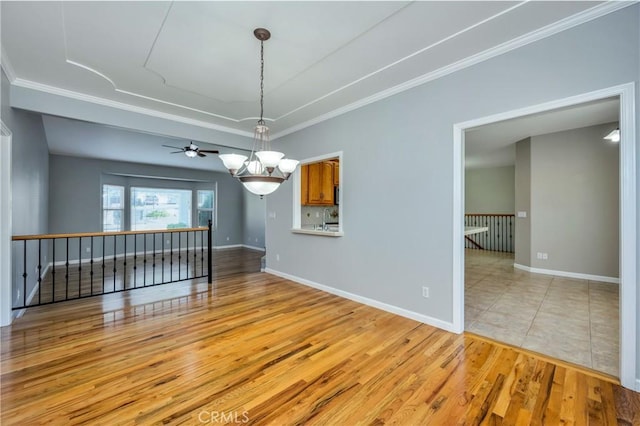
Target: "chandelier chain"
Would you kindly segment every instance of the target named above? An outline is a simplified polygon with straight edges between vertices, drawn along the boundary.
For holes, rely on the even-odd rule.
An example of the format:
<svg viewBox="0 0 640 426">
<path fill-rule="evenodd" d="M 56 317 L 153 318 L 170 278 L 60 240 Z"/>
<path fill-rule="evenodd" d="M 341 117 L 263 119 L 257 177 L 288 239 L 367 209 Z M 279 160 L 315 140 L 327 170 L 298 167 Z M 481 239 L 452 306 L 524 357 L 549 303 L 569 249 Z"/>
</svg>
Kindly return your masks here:
<svg viewBox="0 0 640 426">
<path fill-rule="evenodd" d="M 261 57 L 260 80 L 260 123 L 264 122 L 263 121 L 263 105 L 264 77 L 264 43 L 261 39 L 260 45 L 261 44 Z"/>
</svg>

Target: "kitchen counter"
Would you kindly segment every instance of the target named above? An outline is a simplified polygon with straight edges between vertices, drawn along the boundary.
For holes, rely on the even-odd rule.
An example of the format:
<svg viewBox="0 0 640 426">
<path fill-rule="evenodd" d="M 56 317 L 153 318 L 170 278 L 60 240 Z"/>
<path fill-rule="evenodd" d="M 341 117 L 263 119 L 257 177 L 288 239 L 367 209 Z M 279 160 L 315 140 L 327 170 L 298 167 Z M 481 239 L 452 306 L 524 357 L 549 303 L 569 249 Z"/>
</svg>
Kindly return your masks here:
<svg viewBox="0 0 640 426">
<path fill-rule="evenodd" d="M 314 225 L 303 225 L 302 228 L 292 228 L 291 231 L 293 233 L 322 236 L 329 237 L 340 237 L 344 235 L 343 231 L 339 231 L 337 225 L 331 224 L 331 230 L 327 230 L 315 229 Z"/>
</svg>

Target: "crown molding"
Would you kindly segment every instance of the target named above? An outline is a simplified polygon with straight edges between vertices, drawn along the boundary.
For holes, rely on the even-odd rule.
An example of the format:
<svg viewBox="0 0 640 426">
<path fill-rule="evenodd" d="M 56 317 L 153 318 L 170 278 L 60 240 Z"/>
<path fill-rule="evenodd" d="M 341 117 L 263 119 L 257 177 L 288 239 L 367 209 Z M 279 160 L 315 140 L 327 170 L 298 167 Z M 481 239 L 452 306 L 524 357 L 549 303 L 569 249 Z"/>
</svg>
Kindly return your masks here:
<svg viewBox="0 0 640 426">
<path fill-rule="evenodd" d="M 539 29 L 434 71 L 430 72 L 314 118 L 285 129 L 272 135 L 272 140 L 276 139 L 330 119 L 442 77 L 526 45 L 543 39 L 624 8 L 639 3 L 635 0 L 608 1 Z M 95 104 L 181 123 L 252 138 L 253 133 L 203 121 L 111 100 L 39 83 L 23 79 L 17 78 L 2 48 L 2 66 L 12 85 Z M 202 111 L 114 88 L 118 92 L 199 112 Z M 95 71 L 72 61 L 71 63 L 100 75 Z M 325 100 L 326 96 L 317 100 Z"/>
<path fill-rule="evenodd" d="M 427 73 L 405 82 L 324 114 L 315 118 L 283 130 L 272 135 L 272 140 L 279 138 L 354 110 L 410 89 L 445 76 L 532 43 L 554 35 L 632 5 L 637 4 L 637 0 L 608 1 L 574 15 L 491 48 L 434 71 Z"/>
<path fill-rule="evenodd" d="M 64 97 L 94 104 L 159 118 L 181 123 L 223 132 L 253 138 L 253 133 L 194 119 L 137 106 L 77 92 L 18 78 L 11 83 L 15 86 Z"/>
<path fill-rule="evenodd" d="M 0 45 L 0 63 L 1 67 L 4 71 L 10 83 L 12 83 L 16 80 L 16 76 L 13 68 L 5 52 L 4 47 Z"/>
</svg>

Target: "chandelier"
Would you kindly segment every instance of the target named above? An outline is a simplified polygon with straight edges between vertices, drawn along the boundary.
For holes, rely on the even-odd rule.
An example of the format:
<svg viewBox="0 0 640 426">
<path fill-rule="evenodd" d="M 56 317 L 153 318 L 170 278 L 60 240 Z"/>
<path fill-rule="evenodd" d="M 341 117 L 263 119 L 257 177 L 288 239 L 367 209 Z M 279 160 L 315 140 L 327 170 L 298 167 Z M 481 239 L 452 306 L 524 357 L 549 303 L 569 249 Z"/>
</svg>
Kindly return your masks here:
<svg viewBox="0 0 640 426">
<path fill-rule="evenodd" d="M 260 42 L 260 118 L 254 130 L 252 151 L 249 157 L 237 154 L 221 154 L 219 157 L 232 176 L 238 179 L 248 191 L 258 195 L 267 195 L 273 192 L 288 178 L 298 165 L 299 161 L 291 159 L 284 159 L 284 153 L 271 150 L 269 131 L 263 118 L 264 82 L 264 42 L 270 38 L 271 34 L 267 29 L 258 28 L 253 31 L 255 36 Z"/>
</svg>

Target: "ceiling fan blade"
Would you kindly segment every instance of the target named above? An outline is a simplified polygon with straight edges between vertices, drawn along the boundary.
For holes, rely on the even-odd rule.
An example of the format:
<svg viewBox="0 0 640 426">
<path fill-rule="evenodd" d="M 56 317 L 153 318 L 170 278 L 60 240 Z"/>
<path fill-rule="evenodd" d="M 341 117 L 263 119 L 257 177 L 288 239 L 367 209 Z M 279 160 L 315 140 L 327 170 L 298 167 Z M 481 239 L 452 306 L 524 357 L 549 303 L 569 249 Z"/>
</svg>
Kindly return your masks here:
<svg viewBox="0 0 640 426">
<path fill-rule="evenodd" d="M 170 152 L 170 154 L 181 153 L 185 152 L 183 151 L 173 151 L 175 152 Z"/>
<path fill-rule="evenodd" d="M 206 157 L 206 155 L 201 152 L 198 152 L 198 156 L 201 157 Z"/>
<path fill-rule="evenodd" d="M 214 154 L 218 154 L 220 152 L 217 150 L 204 150 L 200 149 L 199 152 L 210 153 Z"/>
<path fill-rule="evenodd" d="M 164 147 L 176 149 L 180 150 L 180 152 L 183 152 L 184 150 L 183 148 L 179 147 L 172 146 L 166 145 L 161 145 Z"/>
</svg>

